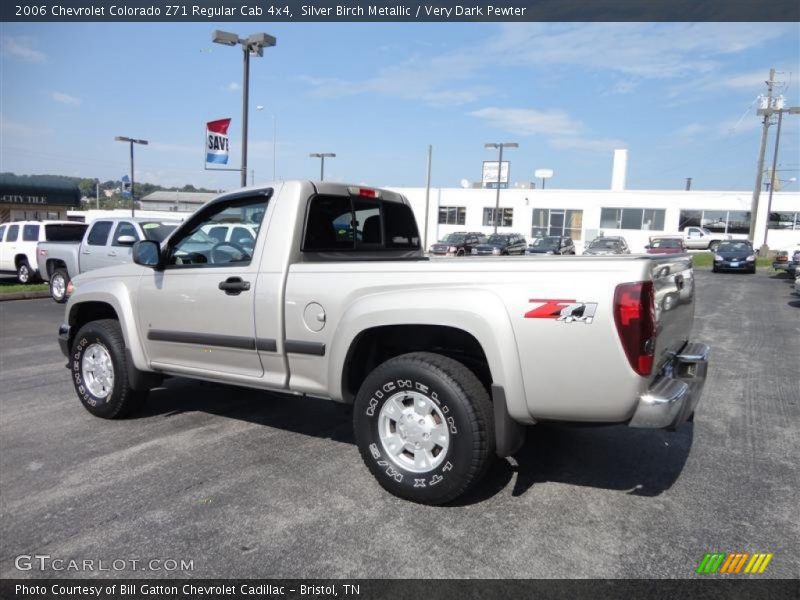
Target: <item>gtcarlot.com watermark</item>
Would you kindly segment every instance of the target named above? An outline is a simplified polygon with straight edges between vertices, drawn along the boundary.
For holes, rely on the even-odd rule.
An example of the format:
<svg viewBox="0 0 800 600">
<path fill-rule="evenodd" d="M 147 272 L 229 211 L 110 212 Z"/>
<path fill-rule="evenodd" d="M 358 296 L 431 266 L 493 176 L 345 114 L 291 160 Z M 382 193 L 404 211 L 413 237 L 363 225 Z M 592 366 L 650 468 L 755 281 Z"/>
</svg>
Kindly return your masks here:
<svg viewBox="0 0 800 600">
<path fill-rule="evenodd" d="M 15 557 L 15 568 L 20 571 L 49 571 L 60 572 L 65 571 L 86 572 L 128 571 L 177 572 L 194 571 L 194 560 L 163 558 L 140 559 L 132 558 L 103 559 L 97 558 L 84 558 L 80 559 L 55 557 L 47 554 L 34 554 L 32 555 L 19 555 Z"/>
</svg>

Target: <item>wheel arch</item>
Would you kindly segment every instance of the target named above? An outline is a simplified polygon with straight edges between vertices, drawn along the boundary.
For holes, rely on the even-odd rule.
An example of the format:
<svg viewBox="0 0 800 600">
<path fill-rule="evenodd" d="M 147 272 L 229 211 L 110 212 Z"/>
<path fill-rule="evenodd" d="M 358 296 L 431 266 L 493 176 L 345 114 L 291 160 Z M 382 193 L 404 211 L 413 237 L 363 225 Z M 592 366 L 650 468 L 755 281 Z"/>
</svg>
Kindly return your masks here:
<svg viewBox="0 0 800 600">
<path fill-rule="evenodd" d="M 77 293 L 70 298 L 66 307 L 67 322 L 70 326 L 70 335 L 74 336 L 85 323 L 95 320 L 109 318 L 119 321 L 126 348 L 130 355 L 134 366 L 141 370 L 148 370 L 147 361 L 136 330 L 135 314 L 127 288 L 124 283 L 119 281 L 111 284 L 111 288 L 95 289 L 91 288 L 102 283 L 98 282 L 81 282 Z M 72 338 L 68 344 L 72 345 Z"/>
<path fill-rule="evenodd" d="M 509 412 L 517 421 L 532 422 L 526 403 L 519 355 L 511 322 L 501 299 L 488 291 L 471 289 L 451 290 L 447 295 L 438 289 L 375 294 L 357 300 L 345 311 L 334 334 L 330 357 L 328 379 L 334 399 L 350 403 L 371 366 L 397 355 L 415 351 L 439 352 L 461 361 L 473 370 L 489 390 L 492 385 L 503 387 L 509 400 Z M 453 307 L 452 300 L 458 297 L 458 304 Z M 481 372 L 480 363 L 485 363 L 485 370 Z"/>
</svg>

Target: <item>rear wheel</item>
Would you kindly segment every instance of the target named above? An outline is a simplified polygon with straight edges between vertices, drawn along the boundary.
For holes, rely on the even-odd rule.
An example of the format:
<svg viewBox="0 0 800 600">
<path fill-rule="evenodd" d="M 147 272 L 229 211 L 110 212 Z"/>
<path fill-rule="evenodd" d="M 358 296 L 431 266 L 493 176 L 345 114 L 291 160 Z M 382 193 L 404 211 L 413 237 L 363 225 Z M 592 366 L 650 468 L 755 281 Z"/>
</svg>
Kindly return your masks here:
<svg viewBox="0 0 800 600">
<path fill-rule="evenodd" d="M 67 271 L 64 269 L 57 269 L 51 274 L 49 289 L 50 287 L 50 294 L 53 300 L 58 303 L 63 303 L 67 301 L 67 286 L 70 280 Z"/>
<path fill-rule="evenodd" d="M 22 259 L 18 265 L 17 270 L 17 277 L 18 281 L 22 284 L 32 283 L 34 278 L 32 269 L 31 269 L 27 259 Z"/>
<path fill-rule="evenodd" d="M 709 250 L 712 252 L 716 252 L 719 246 L 719 242 L 718 241 L 714 241 L 709 244 Z"/>
<path fill-rule="evenodd" d="M 73 342 L 70 360 L 74 387 L 84 407 L 92 414 L 98 417 L 112 419 L 128 416 L 140 408 L 147 396 L 147 392 L 134 390 L 129 385 L 124 341 L 119 322 L 112 319 L 105 319 L 90 322 L 80 328 Z"/>
<path fill-rule="evenodd" d="M 394 495 L 423 504 L 442 504 L 457 498 L 482 478 L 490 464 L 495 448 L 492 406 L 487 391 L 472 371 L 453 359 L 433 353 L 417 352 L 399 356 L 386 361 L 369 374 L 358 393 L 354 408 L 354 428 L 356 440 L 363 460 L 382 487 Z"/>
</svg>

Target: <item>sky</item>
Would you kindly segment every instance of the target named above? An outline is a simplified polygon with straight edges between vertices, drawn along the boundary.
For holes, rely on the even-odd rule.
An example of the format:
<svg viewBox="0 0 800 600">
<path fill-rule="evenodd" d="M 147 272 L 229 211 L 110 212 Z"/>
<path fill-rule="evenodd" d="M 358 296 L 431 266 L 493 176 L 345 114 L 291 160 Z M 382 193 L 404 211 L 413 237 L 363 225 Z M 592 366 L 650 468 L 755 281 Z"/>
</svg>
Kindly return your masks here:
<svg viewBox="0 0 800 600">
<path fill-rule="evenodd" d="M 312 152 L 336 152 L 337 158 L 326 161 L 326 179 L 382 186 L 425 186 L 428 144 L 433 145 L 432 186 L 457 187 L 462 179 L 480 180 L 482 161 L 496 159 L 496 152 L 484 149 L 484 142 L 517 142 L 521 147 L 507 151 L 512 183 L 532 181 L 535 168 L 550 168 L 555 172 L 547 187 L 567 189 L 608 189 L 613 148 L 628 148 L 628 188 L 683 189 L 685 177 L 692 177 L 694 189 L 751 190 L 755 177 L 760 131 L 755 102 L 772 66 L 788 106 L 800 105 L 800 26 L 796 24 L 721 23 L 545 24 L 431 23 L 360 24 L 358 23 L 0 24 L 0 171 L 118 179 L 129 170 L 129 146 L 113 140 L 119 135 L 149 140 L 150 145 L 136 147 L 136 180 L 171 186 L 193 185 L 228 190 L 239 186 L 239 173 L 203 170 L 205 121 L 231 116 L 231 167 L 240 165 L 242 52 L 210 42 L 214 28 L 246 35 L 263 30 L 277 37 L 277 45 L 251 61 L 249 165 L 257 183 L 273 179 L 273 136 L 277 179 L 318 178 L 319 162 L 307 155 Z M 800 178 L 800 115 L 784 117 L 778 172 L 786 190 L 800 189 L 790 178 Z M 774 140 L 771 135 L 766 159 L 770 165 Z"/>
</svg>

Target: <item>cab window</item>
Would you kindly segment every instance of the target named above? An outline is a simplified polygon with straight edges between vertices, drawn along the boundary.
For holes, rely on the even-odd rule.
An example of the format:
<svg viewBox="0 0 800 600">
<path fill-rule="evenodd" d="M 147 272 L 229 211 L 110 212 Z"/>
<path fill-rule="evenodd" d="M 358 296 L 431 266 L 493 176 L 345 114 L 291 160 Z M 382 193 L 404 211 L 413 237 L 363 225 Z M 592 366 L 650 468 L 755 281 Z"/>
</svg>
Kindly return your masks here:
<svg viewBox="0 0 800 600">
<path fill-rule="evenodd" d="M 108 240 L 112 225 L 112 221 L 98 221 L 93 224 L 91 229 L 87 238 L 87 244 L 94 246 L 105 246 Z"/>
<path fill-rule="evenodd" d="M 1 241 L 2 243 L 6 228 L 6 227 L 7 226 L 3 225 L 1 226 L 0 227 L 0 243 Z"/>
<path fill-rule="evenodd" d="M 251 262 L 259 229 L 267 207 L 268 197 L 258 196 L 213 204 L 186 223 L 170 240 L 166 258 L 167 266 L 182 268 L 204 266 L 246 266 Z M 225 241 L 225 234 L 231 228 L 234 234 L 229 241 Z M 242 230 L 244 234 L 237 236 L 236 230 Z M 223 234 L 219 235 L 221 229 Z"/>
<path fill-rule="evenodd" d="M 39 237 L 40 226 L 37 224 L 29 224 L 23 226 L 23 241 L 38 241 Z"/>
<path fill-rule="evenodd" d="M 6 242 L 16 242 L 18 238 L 19 226 L 17 225 L 10 225 L 9 227 Z"/>
</svg>

